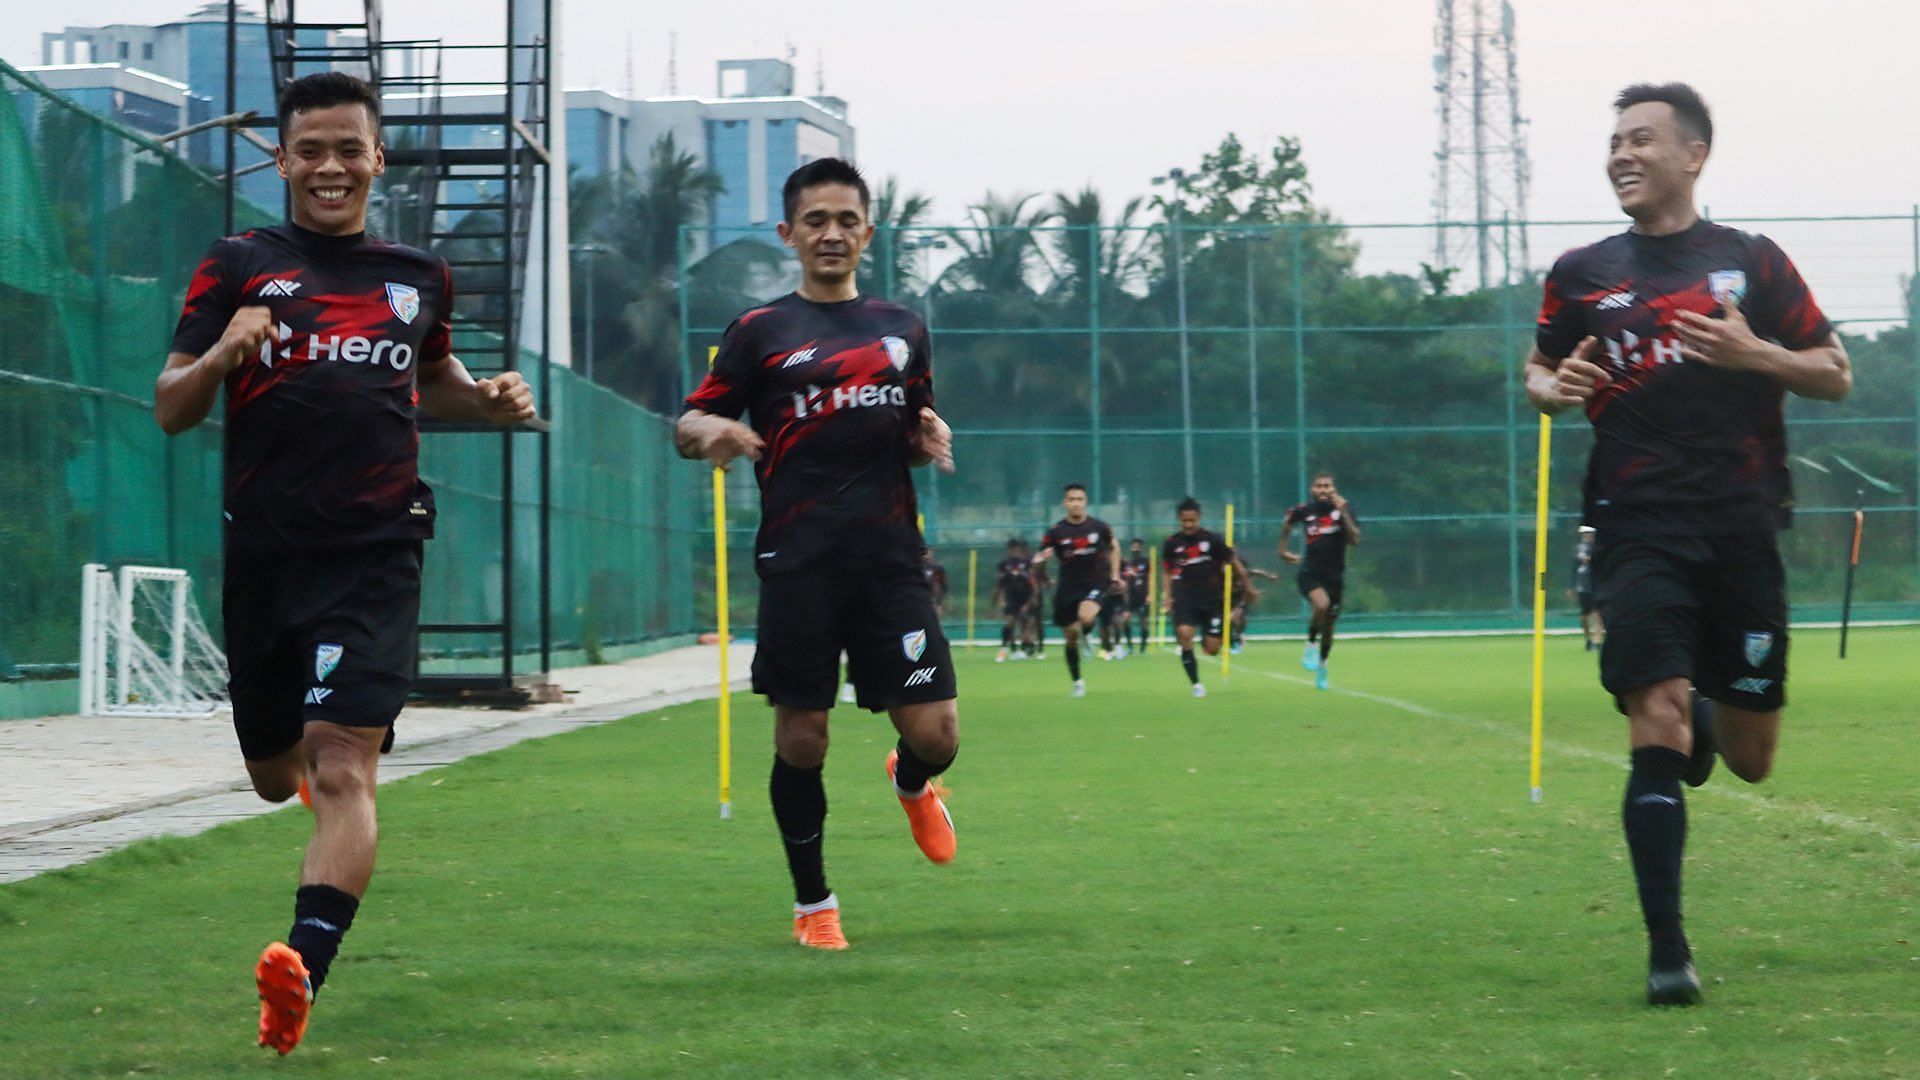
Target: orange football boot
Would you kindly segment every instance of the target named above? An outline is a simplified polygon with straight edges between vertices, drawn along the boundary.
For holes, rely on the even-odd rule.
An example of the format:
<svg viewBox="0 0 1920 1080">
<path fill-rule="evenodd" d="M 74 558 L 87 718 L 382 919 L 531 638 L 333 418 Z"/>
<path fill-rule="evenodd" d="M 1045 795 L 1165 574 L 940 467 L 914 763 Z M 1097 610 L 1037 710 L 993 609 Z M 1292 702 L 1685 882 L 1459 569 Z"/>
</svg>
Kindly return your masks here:
<svg viewBox="0 0 1920 1080">
<path fill-rule="evenodd" d="M 306 1030 L 313 998 L 309 973 L 299 953 L 284 943 L 274 942 L 263 951 L 255 969 L 257 989 L 261 1002 L 258 1041 L 260 1046 L 269 1046 L 284 1056 L 297 1046 Z"/>
<path fill-rule="evenodd" d="M 810 948 L 832 951 L 847 950 L 850 946 L 842 931 L 839 918 L 838 907 L 824 909 L 804 914 L 795 912 L 794 935 L 797 942 Z"/>
<path fill-rule="evenodd" d="M 908 817 L 913 837 L 925 856 L 937 865 L 952 862 L 957 850 L 957 840 L 953 823 L 941 797 L 949 792 L 936 781 L 930 781 L 920 795 L 910 796 L 896 792 Z M 890 781 L 894 778 L 899 754 L 897 749 L 889 751 L 885 764 L 885 770 Z"/>
</svg>

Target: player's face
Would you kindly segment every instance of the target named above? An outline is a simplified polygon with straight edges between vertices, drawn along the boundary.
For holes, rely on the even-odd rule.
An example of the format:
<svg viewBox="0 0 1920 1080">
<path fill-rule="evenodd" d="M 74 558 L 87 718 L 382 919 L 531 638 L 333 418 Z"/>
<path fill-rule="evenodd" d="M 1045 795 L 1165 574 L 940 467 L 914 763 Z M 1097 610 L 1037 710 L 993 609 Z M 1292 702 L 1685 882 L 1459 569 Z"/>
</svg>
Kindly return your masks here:
<svg viewBox="0 0 1920 1080">
<path fill-rule="evenodd" d="M 1664 102 L 1647 102 L 1633 105 L 1620 113 L 1610 144 L 1606 170 L 1622 211 L 1637 220 L 1657 213 L 1680 201 L 1691 202 L 1693 186 L 1707 157 L 1706 143 L 1686 135 L 1672 107 Z"/>
<path fill-rule="evenodd" d="M 372 179 L 384 173 L 384 153 L 373 118 L 365 106 L 355 103 L 295 112 L 289 119 L 285 145 L 275 148 L 279 174 L 287 181 L 295 224 L 326 235 L 346 235 L 363 231 Z"/>
<path fill-rule="evenodd" d="M 1330 501 L 1337 492 L 1334 481 L 1328 477 L 1321 477 L 1313 480 L 1310 487 L 1311 496 L 1317 501 Z"/>
<path fill-rule="evenodd" d="M 1063 506 L 1068 519 L 1077 522 L 1086 515 L 1088 500 L 1086 492 L 1076 489 L 1065 493 L 1063 497 Z"/>
<path fill-rule="evenodd" d="M 1178 517 L 1180 528 L 1183 533 L 1191 534 L 1197 532 L 1200 526 L 1200 513 L 1195 510 L 1186 510 L 1180 512 Z"/>
<path fill-rule="evenodd" d="M 826 284 L 840 284 L 853 275 L 861 255 L 874 232 L 861 202 L 858 190 L 848 184 L 826 183 L 802 189 L 792 222 L 780 222 L 777 230 L 782 239 L 796 252 L 804 273 L 809 279 Z"/>
</svg>

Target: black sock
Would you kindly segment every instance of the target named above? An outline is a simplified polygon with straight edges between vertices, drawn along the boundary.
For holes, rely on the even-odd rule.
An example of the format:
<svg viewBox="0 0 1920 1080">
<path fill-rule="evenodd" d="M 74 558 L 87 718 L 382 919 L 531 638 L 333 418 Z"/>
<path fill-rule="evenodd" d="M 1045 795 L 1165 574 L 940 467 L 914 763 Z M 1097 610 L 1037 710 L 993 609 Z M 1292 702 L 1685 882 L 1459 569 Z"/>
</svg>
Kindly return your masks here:
<svg viewBox="0 0 1920 1080">
<path fill-rule="evenodd" d="M 776 754 L 769 787 L 774 815 L 781 834 L 795 888 L 796 902 L 800 904 L 818 903 L 831 895 L 824 877 L 822 835 L 827 806 L 821 767 L 805 769 L 788 764 Z"/>
<path fill-rule="evenodd" d="M 1080 658 L 1078 649 L 1070 645 L 1063 650 L 1071 678 L 1077 682 L 1080 678 Z"/>
<path fill-rule="evenodd" d="M 1013 631 L 1011 627 L 1003 626 L 1001 641 L 1001 648 L 1007 649 L 1012 647 L 1014 640 Z"/>
<path fill-rule="evenodd" d="M 323 884 L 301 885 L 296 891 L 295 920 L 288 937 L 288 945 L 299 953 L 309 973 L 311 988 L 317 993 L 324 982 L 345 934 L 350 929 L 360 901 L 343 890 Z"/>
<path fill-rule="evenodd" d="M 1681 874 L 1686 832 L 1686 812 L 1681 779 L 1687 770 L 1688 756 L 1666 747 L 1641 747 L 1631 752 L 1632 769 L 1627 783 L 1623 805 L 1623 823 L 1650 943 L 1650 959 L 1655 966 L 1670 967 L 1689 959 L 1681 921 Z"/>
<path fill-rule="evenodd" d="M 948 757 L 944 762 L 929 762 L 915 752 L 903 736 L 897 743 L 898 757 L 895 768 L 894 782 L 901 791 L 918 792 L 934 777 L 942 774 L 950 768 L 957 755 Z"/>
<path fill-rule="evenodd" d="M 1324 663 L 1330 654 L 1334 640 L 1333 628 L 1329 626 L 1322 633 L 1319 640 L 1321 661 Z"/>
<path fill-rule="evenodd" d="M 1191 647 L 1181 649 L 1181 664 L 1191 683 L 1197 684 L 1199 682 L 1196 658 Z"/>
</svg>

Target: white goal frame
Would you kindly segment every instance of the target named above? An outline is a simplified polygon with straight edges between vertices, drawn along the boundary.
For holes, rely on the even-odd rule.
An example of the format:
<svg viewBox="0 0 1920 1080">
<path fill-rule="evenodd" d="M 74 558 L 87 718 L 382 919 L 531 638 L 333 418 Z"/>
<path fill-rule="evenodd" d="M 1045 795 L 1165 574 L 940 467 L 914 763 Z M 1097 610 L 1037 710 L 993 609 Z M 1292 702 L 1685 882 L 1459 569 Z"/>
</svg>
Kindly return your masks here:
<svg viewBox="0 0 1920 1080">
<path fill-rule="evenodd" d="M 117 576 L 103 564 L 89 563 L 82 569 L 79 712 L 88 716 L 207 717 L 227 705 L 227 660 L 209 633 L 192 596 L 190 575 L 183 569 L 132 565 L 121 566 Z M 164 590 L 164 600 L 146 614 L 159 617 L 167 628 L 164 640 L 154 644 L 138 636 L 136 600 L 143 584 Z"/>
</svg>

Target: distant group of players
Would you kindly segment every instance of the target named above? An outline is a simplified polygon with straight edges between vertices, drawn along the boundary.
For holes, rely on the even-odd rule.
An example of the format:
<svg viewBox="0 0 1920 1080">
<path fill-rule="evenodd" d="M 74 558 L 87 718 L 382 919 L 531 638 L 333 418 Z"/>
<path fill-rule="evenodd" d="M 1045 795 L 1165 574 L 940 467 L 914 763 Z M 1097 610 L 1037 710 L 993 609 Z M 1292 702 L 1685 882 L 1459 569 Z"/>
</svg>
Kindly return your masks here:
<svg viewBox="0 0 1920 1080">
<path fill-rule="evenodd" d="M 1261 597 L 1253 579 L 1279 580 L 1276 573 L 1248 565 L 1225 537 L 1202 526 L 1202 504 L 1189 495 L 1177 507 L 1178 528 L 1160 545 L 1158 565 L 1165 570 L 1158 580 L 1142 539 L 1135 537 L 1124 559 L 1110 525 L 1088 514 L 1088 493 L 1083 484 L 1068 483 L 1062 493 L 1064 516 L 1045 531 L 1036 554 L 1020 537 L 1008 540 L 1006 557 L 998 564 L 991 603 L 1004 618 L 997 661 L 1044 657 L 1046 625 L 1061 629 L 1072 697 L 1085 697 L 1082 656 L 1097 629 L 1101 659 L 1119 659 L 1146 648 L 1156 613 L 1169 616 L 1193 698 L 1206 697 L 1194 648 L 1216 657 L 1224 644 L 1237 652 L 1243 641 L 1249 610 Z M 1277 552 L 1285 563 L 1301 565 L 1295 583 L 1311 611 L 1302 666 L 1315 673 L 1317 688 L 1328 689 L 1328 663 L 1344 590 L 1347 549 L 1361 540 L 1357 519 L 1329 472 L 1314 476 L 1310 501 L 1292 507 L 1285 516 Z M 1057 559 L 1061 569 L 1048 620 L 1041 605 L 1049 586 L 1047 562 Z M 1295 526 L 1303 528 L 1304 550 L 1292 551 L 1287 543 Z"/>
<path fill-rule="evenodd" d="M 376 770 L 410 686 L 417 635 L 424 540 L 433 536 L 433 495 L 417 474 L 418 414 L 511 427 L 536 416 L 529 388 L 516 372 L 475 379 L 452 352 L 453 275 L 444 259 L 366 234 L 367 197 L 384 168 L 379 96 L 363 81 L 333 71 L 292 81 L 280 96 L 278 166 L 289 187 L 290 222 L 218 241 L 194 276 L 155 396 L 155 418 L 170 435 L 199 425 L 225 390 L 226 627 L 235 733 L 255 790 L 266 801 L 309 800 L 316 823 L 294 896 L 292 929 L 258 957 L 259 1043 L 292 1051 L 374 872 Z M 1701 994 L 1679 902 L 1687 817 L 1684 787 L 1704 784 L 1718 759 L 1749 783 L 1768 775 L 1778 741 L 1789 647 L 1785 579 L 1775 538 L 1793 509 L 1782 409 L 1785 394 L 1839 401 L 1853 384 L 1845 349 L 1787 256 L 1768 239 L 1703 221 L 1693 195 L 1714 136 L 1705 103 L 1684 84 L 1630 87 L 1619 96 L 1606 173 L 1633 228 L 1562 256 L 1545 281 L 1535 346 L 1523 369 L 1528 400 L 1545 414 L 1580 407 L 1596 432 L 1584 493 L 1591 546 L 1575 576 L 1606 689 L 1628 721 L 1631 766 L 1621 815 L 1649 944 L 1647 1000 L 1691 1005 Z M 855 269 L 874 233 L 867 182 L 850 162 L 826 157 L 787 177 L 778 232 L 802 268 L 796 291 L 739 315 L 674 429 L 679 454 L 718 467 L 751 460 L 763 501 L 755 564 L 761 583 L 753 685 L 774 711 L 769 799 L 794 886 L 792 938 L 810 949 L 848 948 L 823 862 L 828 728 L 844 654 L 855 703 L 888 716 L 900 737 L 880 765 L 922 854 L 938 865 L 956 858 L 957 836 L 938 781 L 959 752 L 957 685 L 935 595 L 944 589 L 919 531 L 912 468 L 955 469 L 953 433 L 935 411 L 931 337 L 914 311 L 858 291 Z M 1123 560 L 1109 526 L 1087 515 L 1087 491 L 1073 483 L 1036 552 L 1012 543 L 995 592 L 1007 618 L 1003 646 L 1039 652 L 1046 563 L 1061 563 L 1051 607 L 1076 695 L 1085 692 L 1079 645 L 1103 624 L 1110 656 L 1144 640 L 1153 597 L 1138 538 Z M 1213 655 L 1256 593 L 1250 569 L 1188 496 L 1159 552 L 1169 616 L 1193 696 L 1204 697 L 1194 647 Z M 1287 516 L 1278 545 L 1311 609 L 1305 662 L 1324 687 L 1357 520 L 1327 474 Z M 1223 600 L 1227 570 L 1244 586 L 1238 601 Z M 1304 528 L 1304 550 L 1287 548 L 1293 527 Z"/>
</svg>

